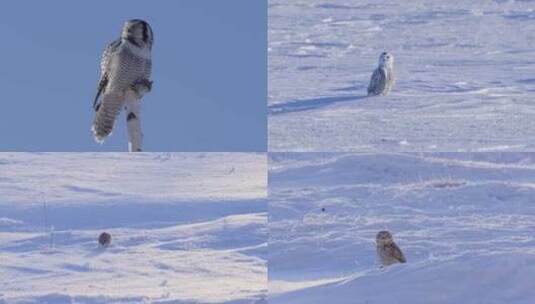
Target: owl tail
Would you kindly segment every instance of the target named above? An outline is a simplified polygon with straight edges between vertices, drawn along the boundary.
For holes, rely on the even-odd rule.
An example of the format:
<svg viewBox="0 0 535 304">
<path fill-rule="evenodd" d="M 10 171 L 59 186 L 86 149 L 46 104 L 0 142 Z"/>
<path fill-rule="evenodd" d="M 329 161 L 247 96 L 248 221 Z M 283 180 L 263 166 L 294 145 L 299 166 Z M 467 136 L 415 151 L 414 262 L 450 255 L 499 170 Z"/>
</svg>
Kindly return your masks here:
<svg viewBox="0 0 535 304">
<path fill-rule="evenodd" d="M 104 95 L 100 104 L 96 112 L 95 118 L 91 129 L 96 141 L 100 143 L 104 141 L 106 137 L 110 135 L 113 130 L 115 122 L 124 104 L 124 96 L 118 94 L 114 94 L 110 92 Z"/>
</svg>

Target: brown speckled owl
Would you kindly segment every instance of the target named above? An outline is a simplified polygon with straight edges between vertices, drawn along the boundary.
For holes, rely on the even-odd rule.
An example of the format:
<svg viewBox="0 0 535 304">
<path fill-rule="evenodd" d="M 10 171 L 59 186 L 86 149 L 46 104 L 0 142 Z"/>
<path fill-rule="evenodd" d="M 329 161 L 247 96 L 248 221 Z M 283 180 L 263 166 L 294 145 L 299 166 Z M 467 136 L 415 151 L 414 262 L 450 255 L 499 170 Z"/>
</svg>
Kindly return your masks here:
<svg viewBox="0 0 535 304">
<path fill-rule="evenodd" d="M 406 260 L 401 250 L 393 240 L 392 234 L 388 231 L 381 231 L 376 235 L 377 254 L 383 266 L 388 266 L 392 264 L 399 263 L 406 263 Z"/>
</svg>

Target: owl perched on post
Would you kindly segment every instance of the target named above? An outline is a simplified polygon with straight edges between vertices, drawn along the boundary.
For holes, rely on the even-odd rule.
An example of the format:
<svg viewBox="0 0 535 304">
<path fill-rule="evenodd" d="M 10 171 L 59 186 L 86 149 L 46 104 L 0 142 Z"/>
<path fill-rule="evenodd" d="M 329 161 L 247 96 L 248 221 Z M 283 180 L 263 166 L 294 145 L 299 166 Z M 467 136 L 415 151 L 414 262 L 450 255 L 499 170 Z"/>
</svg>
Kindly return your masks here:
<svg viewBox="0 0 535 304">
<path fill-rule="evenodd" d="M 369 96 L 374 95 L 388 95 L 394 85 L 395 81 L 394 68 L 394 58 L 390 53 L 384 52 L 380 55 L 379 62 L 379 66 L 375 70 L 372 75 L 370 81 L 367 91 Z"/>
<path fill-rule="evenodd" d="M 388 266 L 392 264 L 399 263 L 406 263 L 406 260 L 401 250 L 393 240 L 393 237 L 391 233 L 387 231 L 380 231 L 376 237 L 377 253 L 378 257 L 381 262 L 383 266 Z"/>
<path fill-rule="evenodd" d="M 101 58 L 101 74 L 96 95 L 93 106 L 96 113 L 92 128 L 96 140 L 101 143 L 112 131 L 117 117 L 123 107 L 126 109 L 130 151 L 141 151 L 142 136 L 140 121 L 140 103 L 143 95 L 151 90 L 153 84 L 150 80 L 152 64 L 151 53 L 153 42 L 153 32 L 149 24 L 142 20 L 134 19 L 126 22 L 123 27 L 121 37 L 107 46 Z"/>
</svg>

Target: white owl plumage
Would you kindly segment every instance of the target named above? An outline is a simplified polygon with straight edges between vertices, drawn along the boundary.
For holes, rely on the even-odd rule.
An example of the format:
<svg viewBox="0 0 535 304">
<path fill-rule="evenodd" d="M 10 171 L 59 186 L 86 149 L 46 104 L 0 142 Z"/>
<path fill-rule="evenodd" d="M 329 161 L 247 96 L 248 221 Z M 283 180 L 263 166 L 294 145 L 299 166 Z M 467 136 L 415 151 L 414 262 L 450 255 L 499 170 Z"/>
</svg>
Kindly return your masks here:
<svg viewBox="0 0 535 304">
<path fill-rule="evenodd" d="M 377 95 L 385 95 L 389 94 L 393 87 L 395 82 L 394 65 L 394 56 L 387 52 L 382 52 L 379 58 L 379 65 L 374 71 L 371 77 L 369 85 L 367 90 L 368 96 Z"/>
<path fill-rule="evenodd" d="M 97 142 L 102 142 L 112 131 L 117 117 L 124 106 L 127 111 L 127 121 L 130 147 L 130 151 L 141 151 L 142 134 L 140 123 L 140 102 L 144 94 L 151 90 L 153 84 L 150 80 L 152 65 L 151 53 L 153 42 L 153 33 L 149 24 L 145 21 L 136 19 L 126 21 L 123 27 L 121 37 L 107 46 L 103 53 L 101 60 L 101 75 L 96 96 L 94 102 L 94 109 L 96 113 L 92 128 L 93 133 Z"/>
</svg>

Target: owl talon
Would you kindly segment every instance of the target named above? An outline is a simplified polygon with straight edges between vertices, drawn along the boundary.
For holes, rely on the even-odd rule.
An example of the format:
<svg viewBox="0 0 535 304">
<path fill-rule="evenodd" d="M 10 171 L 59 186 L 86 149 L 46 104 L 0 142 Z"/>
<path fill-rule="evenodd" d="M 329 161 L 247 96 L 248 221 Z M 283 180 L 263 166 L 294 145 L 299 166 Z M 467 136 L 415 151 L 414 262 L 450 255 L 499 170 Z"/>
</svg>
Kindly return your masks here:
<svg viewBox="0 0 535 304">
<path fill-rule="evenodd" d="M 145 94 L 151 91 L 153 82 L 147 79 L 141 79 L 132 84 L 131 86 L 132 90 L 141 98 Z"/>
</svg>

